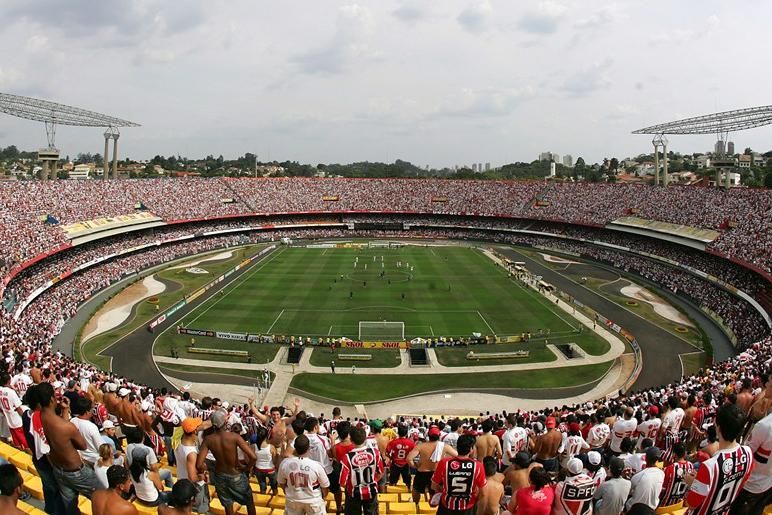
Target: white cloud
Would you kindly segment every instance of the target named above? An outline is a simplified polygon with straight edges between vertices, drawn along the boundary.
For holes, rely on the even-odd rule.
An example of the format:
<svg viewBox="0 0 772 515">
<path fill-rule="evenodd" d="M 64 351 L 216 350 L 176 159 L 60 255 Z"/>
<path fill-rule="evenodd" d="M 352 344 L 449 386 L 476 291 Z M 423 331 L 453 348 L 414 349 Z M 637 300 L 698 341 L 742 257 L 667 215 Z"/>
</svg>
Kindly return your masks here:
<svg viewBox="0 0 772 515">
<path fill-rule="evenodd" d="M 30 52 L 38 52 L 44 50 L 48 47 L 48 38 L 43 35 L 33 35 L 27 40 L 26 45 L 26 49 Z"/>
<path fill-rule="evenodd" d="M 457 22 L 466 30 L 474 34 L 478 34 L 486 31 L 489 27 L 490 19 L 493 9 L 489 0 L 484 0 L 466 7 L 457 17 Z"/>
<path fill-rule="evenodd" d="M 611 84 L 610 69 L 613 62 L 610 58 L 603 61 L 595 63 L 585 67 L 570 75 L 564 82 L 561 89 L 570 95 L 576 97 L 582 97 L 606 88 Z"/>
<path fill-rule="evenodd" d="M 529 33 L 542 34 L 550 34 L 555 32 L 558 28 L 560 22 L 567 13 L 567 9 L 565 5 L 551 0 L 544 0 L 538 3 L 537 8 L 527 11 L 521 18 L 518 24 L 519 28 Z"/>
</svg>

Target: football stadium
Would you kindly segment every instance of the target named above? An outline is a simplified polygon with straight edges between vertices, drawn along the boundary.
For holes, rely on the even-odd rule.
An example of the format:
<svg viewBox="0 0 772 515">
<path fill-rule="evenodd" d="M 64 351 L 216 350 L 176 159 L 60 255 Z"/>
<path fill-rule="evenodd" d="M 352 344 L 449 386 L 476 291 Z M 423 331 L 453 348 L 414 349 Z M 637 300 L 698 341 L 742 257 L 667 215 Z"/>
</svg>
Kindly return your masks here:
<svg viewBox="0 0 772 515">
<path fill-rule="evenodd" d="M 0 137 L 0 514 L 429 515 L 772 515 L 772 151 L 734 151 L 736 133 L 772 124 L 772 106 L 749 107 L 680 119 L 631 131 L 652 139 L 647 152 L 621 160 L 607 152 L 629 152 L 630 123 L 705 105 L 705 92 L 738 86 L 683 59 L 677 71 L 667 61 L 644 63 L 623 19 L 648 24 L 634 4 L 604 7 L 554 2 L 514 6 L 484 1 L 438 11 L 408 2 L 345 4 L 329 11 L 321 4 L 261 6 L 261 20 L 230 3 L 129 1 L 118 17 L 108 8 L 70 2 L 54 7 L 12 0 L 0 10 L 8 20 L 0 39 L 14 56 L 0 76 Z M 730 14 L 717 5 L 700 33 L 677 26 L 651 37 L 652 48 L 704 46 L 719 23 L 739 56 L 756 48 L 732 30 Z M 147 118 L 146 125 L 25 94 L 53 96 L 54 88 Z M 639 80 L 617 64 L 624 57 L 646 69 L 698 77 L 685 97 L 646 74 Z M 548 137 L 600 161 L 543 151 L 534 162 L 506 161 Z M 392 154 L 447 163 L 473 152 L 509 164 L 415 165 Z M 95 89 L 84 70 L 109 50 L 108 88 Z M 77 128 L 98 131 L 99 154 L 78 153 Z M 711 151 L 682 154 L 680 149 L 704 136 L 718 139 Z M 34 152 L 17 149 L 44 130 L 48 146 Z M 316 38 L 319 27 L 335 29 L 320 46 L 288 50 Z M 746 16 L 747 33 L 762 33 L 755 24 L 769 16 Z M 225 158 L 250 146 L 264 153 Z M 434 35 L 416 37 L 426 27 L 440 27 Z M 428 61 L 417 51 L 437 45 Z M 587 38 L 600 25 L 607 34 Z"/>
</svg>

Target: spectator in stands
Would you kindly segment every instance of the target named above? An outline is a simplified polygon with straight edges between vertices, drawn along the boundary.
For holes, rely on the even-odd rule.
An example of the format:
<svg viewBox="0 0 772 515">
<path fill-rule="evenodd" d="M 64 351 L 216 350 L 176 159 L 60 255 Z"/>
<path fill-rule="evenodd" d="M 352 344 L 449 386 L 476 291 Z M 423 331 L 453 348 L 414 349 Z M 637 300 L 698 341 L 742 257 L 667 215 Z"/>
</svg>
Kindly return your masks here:
<svg viewBox="0 0 772 515">
<path fill-rule="evenodd" d="M 536 437 L 533 447 L 534 453 L 534 461 L 540 464 L 549 472 L 558 472 L 558 456 L 562 443 L 563 438 L 561 433 L 557 430 L 555 417 L 550 416 L 546 418 L 545 424 L 547 432 Z"/>
<path fill-rule="evenodd" d="M 567 475 L 564 481 L 558 483 L 555 490 L 555 496 L 553 504 L 553 513 L 556 515 L 576 515 L 590 511 L 592 502 L 596 488 L 594 479 L 584 473 L 584 466 L 582 462 L 579 458 L 573 458 L 567 462 L 566 471 Z"/>
<path fill-rule="evenodd" d="M 480 489 L 478 498 L 475 507 L 475 515 L 499 515 L 501 504 L 504 498 L 504 486 L 497 478 L 498 462 L 493 456 L 488 456 L 483 459 L 483 464 L 486 482 L 484 486 Z"/>
<path fill-rule="evenodd" d="M 166 503 L 158 507 L 158 511 L 159 515 L 186 515 L 194 513 L 198 492 L 202 487 L 195 484 L 187 479 L 179 479 L 175 484 Z M 204 513 L 209 510 L 204 512 L 200 512 L 196 510 L 195 513 Z M 202 488 L 206 489 L 205 484 Z"/>
<path fill-rule="evenodd" d="M 344 507 L 345 515 L 373 515 L 378 513 L 378 485 L 380 478 L 384 473 L 384 464 L 379 450 L 375 447 L 366 445 L 366 434 L 363 427 L 351 427 L 350 435 L 352 443 L 355 447 L 346 453 L 341 460 L 341 469 L 339 483 L 346 496 Z"/>
<path fill-rule="evenodd" d="M 645 452 L 646 462 L 646 467 L 634 475 L 631 480 L 631 491 L 630 496 L 626 504 L 628 515 L 653 515 L 657 508 L 664 481 L 664 472 L 656 464 L 660 457 L 661 451 L 656 447 L 652 446 L 647 448 Z"/>
<path fill-rule="evenodd" d="M 715 422 L 719 441 L 719 451 L 700 465 L 696 475 L 689 475 L 684 478 L 689 488 L 686 497 L 686 504 L 690 509 L 688 513 L 698 515 L 726 512 L 740 493 L 743 486 L 750 476 L 754 466 L 753 453 L 749 447 L 737 443 L 745 422 L 745 416 L 735 404 L 724 404 L 718 409 Z"/>
<path fill-rule="evenodd" d="M 129 500 L 131 497 L 132 481 L 128 469 L 118 465 L 113 465 L 107 471 L 108 489 L 100 489 L 95 491 L 92 497 L 91 507 L 93 515 L 138 515 L 136 507 Z"/>
<path fill-rule="evenodd" d="M 80 494 L 90 498 L 92 494 L 100 485 L 93 470 L 84 464 L 78 452 L 87 448 L 87 443 L 76 427 L 69 420 L 70 411 L 68 398 L 63 397 L 60 406 L 62 416 L 57 415 L 53 387 L 47 383 L 41 383 L 37 389 L 41 411 L 41 425 L 50 448 L 49 457 L 67 514 L 78 513 L 78 495 Z"/>
<path fill-rule="evenodd" d="M 277 481 L 284 491 L 286 496 L 285 512 L 289 515 L 299 515 L 324 513 L 326 508 L 325 500 L 330 482 L 326 471 L 321 463 L 311 458 L 309 454 L 310 446 L 309 438 L 305 435 L 300 435 L 294 441 L 295 455 L 283 460 L 278 471 Z"/>
<path fill-rule="evenodd" d="M 485 470 L 482 463 L 474 459 L 475 445 L 475 437 L 466 434 L 459 437 L 457 444 L 458 455 L 442 459 L 437 466 L 432 476 L 432 489 L 440 494 L 437 515 L 466 514 L 470 515 L 474 513 L 478 497 L 481 490 L 487 483 Z"/>
<path fill-rule="evenodd" d="M 13 515 L 26 513 L 17 507 L 18 501 L 22 494 L 22 490 L 23 480 L 17 468 L 11 463 L 0 465 L 0 512 L 4 514 Z"/>
<path fill-rule="evenodd" d="M 772 503 L 772 465 L 770 461 L 772 457 L 772 409 L 768 414 L 754 426 L 752 433 L 746 443 L 748 447 L 753 453 L 755 464 L 750 476 L 732 507 L 732 515 L 760 514 L 768 504 Z M 766 389 L 765 394 L 772 399 L 772 379 L 771 370 L 767 373 Z"/>
<path fill-rule="evenodd" d="M 238 435 L 226 429 L 226 414 L 223 410 L 213 411 L 210 420 L 214 432 L 205 437 L 201 445 L 196 462 L 197 470 L 202 474 L 207 471 L 205 461 L 207 453 L 211 451 L 215 459 L 215 471 L 213 479 L 218 498 L 225 509 L 227 515 L 234 515 L 233 506 L 234 502 L 246 507 L 249 515 L 255 515 L 256 511 L 247 475 L 254 467 L 256 460 L 255 454 L 249 445 Z M 237 449 L 241 451 L 246 459 L 246 463 L 241 463 L 236 460 L 237 454 Z"/>
<path fill-rule="evenodd" d="M 620 457 L 611 457 L 609 464 L 609 469 L 610 477 L 604 481 L 598 486 L 594 495 L 595 502 L 594 511 L 595 515 L 617 515 L 623 512 L 625 504 L 629 496 L 631 485 L 630 481 L 623 477 L 623 473 L 625 469 L 625 463 Z"/>
</svg>

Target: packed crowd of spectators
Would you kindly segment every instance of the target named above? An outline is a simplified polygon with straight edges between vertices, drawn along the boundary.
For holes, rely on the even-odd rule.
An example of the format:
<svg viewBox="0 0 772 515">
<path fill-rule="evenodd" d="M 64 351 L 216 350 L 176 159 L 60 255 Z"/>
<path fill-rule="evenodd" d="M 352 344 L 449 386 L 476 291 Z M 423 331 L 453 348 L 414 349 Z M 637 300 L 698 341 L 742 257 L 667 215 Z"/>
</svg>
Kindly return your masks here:
<svg viewBox="0 0 772 515">
<path fill-rule="evenodd" d="M 465 214 L 538 219 L 602 226 L 623 215 L 633 215 L 649 219 L 721 231 L 721 236 L 709 247 L 728 257 L 751 263 L 768 272 L 772 269 L 772 259 L 767 251 L 772 240 L 772 191 L 736 189 L 728 190 L 688 187 L 655 188 L 638 185 L 577 183 L 547 184 L 540 182 L 365 179 L 270 179 L 188 178 L 117 181 L 17 181 L 0 183 L 0 276 L 16 265 L 68 242 L 64 234 L 49 216 L 61 224 L 66 224 L 132 213 L 142 207 L 167 221 L 292 212 L 395 211 L 438 214 Z"/>
</svg>

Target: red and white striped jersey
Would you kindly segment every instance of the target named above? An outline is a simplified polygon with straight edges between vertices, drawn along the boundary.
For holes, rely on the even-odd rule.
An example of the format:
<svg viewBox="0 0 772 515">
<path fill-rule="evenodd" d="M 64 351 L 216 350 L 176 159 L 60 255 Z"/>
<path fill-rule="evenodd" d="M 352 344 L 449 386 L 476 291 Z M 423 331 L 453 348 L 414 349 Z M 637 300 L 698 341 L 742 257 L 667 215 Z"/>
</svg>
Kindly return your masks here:
<svg viewBox="0 0 772 515">
<path fill-rule="evenodd" d="M 555 498 L 553 508 L 553 514 L 558 515 L 584 515 L 592 513 L 592 502 L 596 487 L 596 483 L 595 479 L 583 473 L 575 476 L 568 477 L 557 485 L 555 491 Z"/>
<path fill-rule="evenodd" d="M 678 503 L 684 498 L 688 487 L 684 480 L 684 476 L 693 472 L 694 468 L 692 463 L 685 460 L 683 461 L 675 462 L 667 466 L 664 471 L 664 481 L 660 496 L 659 506 L 662 507 Z"/>
<path fill-rule="evenodd" d="M 487 483 L 482 463 L 474 459 L 466 457 L 451 457 L 440 460 L 431 480 L 442 487 L 440 504 L 449 510 L 465 511 L 473 508 L 477 500 L 478 492 Z"/>
<path fill-rule="evenodd" d="M 378 481 L 384 471 L 384 466 L 380 452 L 377 448 L 365 446 L 355 448 L 346 453 L 341 461 L 341 469 L 339 483 L 345 490 L 348 496 L 365 501 L 377 498 L 378 489 Z"/>
<path fill-rule="evenodd" d="M 715 455 L 701 464 L 699 468 L 695 479 L 686 496 L 686 504 L 691 508 L 687 513 L 691 515 L 728 515 L 732 503 L 742 489 L 744 484 L 750 475 L 754 464 L 752 452 L 747 446 L 736 445 L 732 448 L 718 451 Z"/>
</svg>

